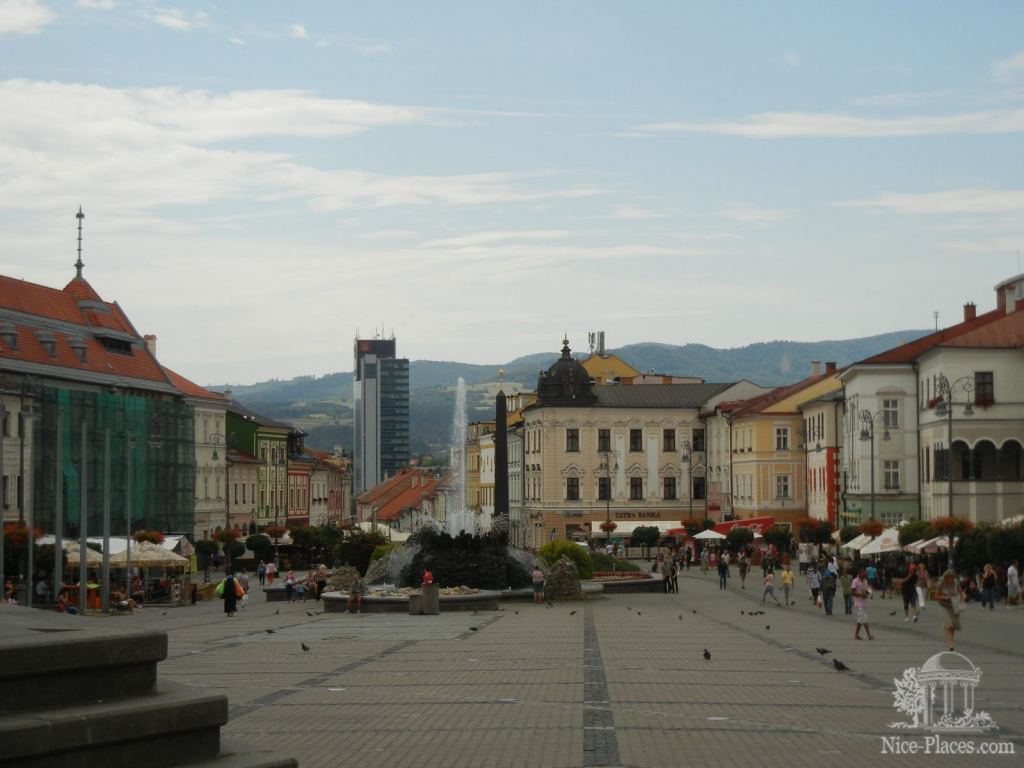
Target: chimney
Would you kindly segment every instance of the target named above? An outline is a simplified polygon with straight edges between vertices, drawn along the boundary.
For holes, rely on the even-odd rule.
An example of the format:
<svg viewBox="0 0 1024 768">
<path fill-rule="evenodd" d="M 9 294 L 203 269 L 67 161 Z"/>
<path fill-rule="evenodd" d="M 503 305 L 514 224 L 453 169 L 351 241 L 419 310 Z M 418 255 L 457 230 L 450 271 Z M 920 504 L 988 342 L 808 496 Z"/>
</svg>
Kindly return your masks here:
<svg viewBox="0 0 1024 768">
<path fill-rule="evenodd" d="M 829 361 L 825 363 L 825 373 L 828 374 L 836 372 L 836 361 Z"/>
<path fill-rule="evenodd" d="M 228 401 L 232 401 L 233 390 L 229 389 L 224 389 L 222 393 L 223 397 Z"/>
<path fill-rule="evenodd" d="M 963 316 L 964 322 L 975 320 L 977 315 L 976 310 L 976 305 L 972 302 L 968 302 L 963 305 Z"/>
<path fill-rule="evenodd" d="M 147 334 L 143 336 L 148 352 L 155 360 L 156 356 L 156 348 L 157 336 L 153 334 Z"/>
<path fill-rule="evenodd" d="M 820 375 L 820 361 L 811 361 L 811 376 L 815 377 Z"/>
</svg>

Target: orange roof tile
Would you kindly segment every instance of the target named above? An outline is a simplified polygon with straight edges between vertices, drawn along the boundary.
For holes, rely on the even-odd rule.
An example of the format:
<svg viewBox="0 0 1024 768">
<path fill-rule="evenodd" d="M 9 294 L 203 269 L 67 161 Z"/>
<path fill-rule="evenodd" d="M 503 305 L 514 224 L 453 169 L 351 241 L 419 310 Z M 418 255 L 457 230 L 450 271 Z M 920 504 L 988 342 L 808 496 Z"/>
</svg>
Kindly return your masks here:
<svg viewBox="0 0 1024 768">
<path fill-rule="evenodd" d="M 966 332 L 939 346 L 944 346 L 962 348 L 1019 348 L 1024 347 L 1024 311 L 1018 310 L 1008 315 L 1003 315 L 993 322 Z"/>
<path fill-rule="evenodd" d="M 1003 310 L 995 309 L 974 318 L 949 327 L 860 361 L 853 365 L 896 363 L 910 363 L 932 348 L 943 344 L 966 333 L 970 332 L 996 321 L 1005 316 Z"/>
<path fill-rule="evenodd" d="M 172 385 L 182 393 L 189 396 L 221 401 L 226 401 L 225 395 L 210 391 L 196 384 L 183 376 L 164 366 L 163 369 Z"/>
<path fill-rule="evenodd" d="M 403 510 L 418 506 L 424 496 L 429 496 L 436 492 L 438 481 L 433 478 L 428 478 L 424 483 L 410 487 L 403 492 L 387 502 L 379 509 L 377 515 L 379 520 L 385 521 L 397 519 Z"/>
</svg>

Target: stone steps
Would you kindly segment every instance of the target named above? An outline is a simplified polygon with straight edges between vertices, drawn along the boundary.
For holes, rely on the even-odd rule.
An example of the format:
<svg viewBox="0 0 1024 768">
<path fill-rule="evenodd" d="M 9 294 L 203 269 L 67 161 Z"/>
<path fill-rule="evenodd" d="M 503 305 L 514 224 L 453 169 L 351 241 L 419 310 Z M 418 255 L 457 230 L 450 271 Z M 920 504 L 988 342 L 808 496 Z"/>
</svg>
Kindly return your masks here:
<svg viewBox="0 0 1024 768">
<path fill-rule="evenodd" d="M 167 656 L 167 638 L 165 633 L 127 629 L 115 619 L 70 616 L 6 607 L 0 616 L 0 766 L 24 768 L 138 768 L 167 768 L 198 765 L 214 768 L 294 768 L 296 761 L 278 758 L 265 751 L 221 744 L 220 729 L 228 720 L 228 699 L 157 678 L 157 664 Z"/>
</svg>

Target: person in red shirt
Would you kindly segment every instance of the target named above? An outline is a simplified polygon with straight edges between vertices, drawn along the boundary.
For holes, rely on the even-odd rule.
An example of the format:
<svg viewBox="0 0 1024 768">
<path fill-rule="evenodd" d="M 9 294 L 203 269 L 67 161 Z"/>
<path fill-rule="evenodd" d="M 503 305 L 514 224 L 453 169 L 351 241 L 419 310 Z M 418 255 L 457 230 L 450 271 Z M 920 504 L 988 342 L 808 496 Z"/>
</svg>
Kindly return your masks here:
<svg viewBox="0 0 1024 768">
<path fill-rule="evenodd" d="M 422 583 L 424 586 L 428 585 L 433 584 L 433 576 L 430 570 L 428 569 L 424 571 L 422 579 Z"/>
</svg>

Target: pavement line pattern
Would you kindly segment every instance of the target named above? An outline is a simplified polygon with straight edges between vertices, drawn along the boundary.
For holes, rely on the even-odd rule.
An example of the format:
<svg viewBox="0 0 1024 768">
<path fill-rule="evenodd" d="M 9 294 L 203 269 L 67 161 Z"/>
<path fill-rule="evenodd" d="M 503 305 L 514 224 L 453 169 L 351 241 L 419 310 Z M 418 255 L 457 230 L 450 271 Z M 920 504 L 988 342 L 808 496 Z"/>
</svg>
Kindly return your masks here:
<svg viewBox="0 0 1024 768">
<path fill-rule="evenodd" d="M 229 720 L 236 719 L 261 708 L 275 703 L 293 694 L 298 690 L 318 686 L 332 678 L 359 668 L 365 665 L 385 658 L 404 649 L 416 644 L 417 640 L 408 640 L 396 644 L 375 655 L 351 662 L 342 666 L 299 682 L 294 686 L 273 691 L 263 696 L 243 704 L 233 704 L 229 706 Z"/>
<path fill-rule="evenodd" d="M 616 766 L 620 764 L 619 752 L 613 713 L 609 705 L 609 695 L 596 627 L 591 606 L 586 605 L 584 620 L 584 659 L 583 764 L 585 768 Z"/>
</svg>

